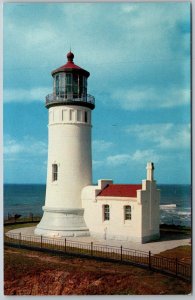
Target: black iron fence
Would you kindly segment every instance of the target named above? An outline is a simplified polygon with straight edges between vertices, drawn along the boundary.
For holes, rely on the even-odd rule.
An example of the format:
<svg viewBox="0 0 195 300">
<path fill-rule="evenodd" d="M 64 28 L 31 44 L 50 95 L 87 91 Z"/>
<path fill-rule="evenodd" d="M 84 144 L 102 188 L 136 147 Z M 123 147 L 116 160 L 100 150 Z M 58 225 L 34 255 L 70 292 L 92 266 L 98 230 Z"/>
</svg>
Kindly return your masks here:
<svg viewBox="0 0 195 300">
<path fill-rule="evenodd" d="M 48 251 L 58 254 L 62 254 L 79 255 L 85 257 L 89 257 L 98 258 L 106 260 L 126 263 L 134 265 L 148 268 L 148 269 L 170 274 L 177 277 L 185 279 L 190 281 L 192 276 L 192 268 L 191 264 L 185 263 L 177 259 L 169 258 L 156 254 L 152 254 L 151 251 L 147 252 L 136 250 L 126 248 L 122 246 L 120 247 L 113 246 L 100 244 L 81 242 L 69 240 L 65 238 L 51 238 L 39 236 L 24 235 L 20 233 L 7 233 L 4 237 L 4 241 L 5 245 L 24 248 Z"/>
</svg>

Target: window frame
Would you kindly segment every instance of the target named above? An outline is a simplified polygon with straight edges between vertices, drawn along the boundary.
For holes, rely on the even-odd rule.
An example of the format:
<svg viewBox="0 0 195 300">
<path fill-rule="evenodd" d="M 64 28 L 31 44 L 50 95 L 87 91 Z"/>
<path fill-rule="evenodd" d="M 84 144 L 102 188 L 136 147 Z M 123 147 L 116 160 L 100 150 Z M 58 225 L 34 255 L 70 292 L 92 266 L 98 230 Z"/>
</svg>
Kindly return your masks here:
<svg viewBox="0 0 195 300">
<path fill-rule="evenodd" d="M 131 205 L 125 205 L 124 208 L 124 221 L 128 221 L 132 220 L 132 209 Z M 129 211 L 126 210 L 129 209 Z"/>
<path fill-rule="evenodd" d="M 58 181 L 58 164 L 54 163 L 53 165 L 52 163 L 52 182 L 54 182 Z"/>
<path fill-rule="evenodd" d="M 103 221 L 109 221 L 110 219 L 110 205 L 106 204 L 104 205 L 103 206 Z"/>
</svg>

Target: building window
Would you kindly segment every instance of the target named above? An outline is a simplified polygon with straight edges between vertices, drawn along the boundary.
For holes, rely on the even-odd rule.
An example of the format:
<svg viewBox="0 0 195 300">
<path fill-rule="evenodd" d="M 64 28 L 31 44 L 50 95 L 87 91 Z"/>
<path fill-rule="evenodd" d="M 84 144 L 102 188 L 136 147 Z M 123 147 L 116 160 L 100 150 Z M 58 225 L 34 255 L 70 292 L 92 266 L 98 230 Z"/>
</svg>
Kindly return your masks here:
<svg viewBox="0 0 195 300">
<path fill-rule="evenodd" d="M 103 208 L 103 215 L 104 221 L 109 220 L 110 220 L 110 210 L 109 205 L 104 205 Z"/>
<path fill-rule="evenodd" d="M 58 165 L 56 164 L 52 164 L 52 181 L 57 181 L 58 177 Z"/>
<path fill-rule="evenodd" d="M 129 206 L 124 206 L 124 219 L 127 220 L 131 220 L 131 206 L 127 205 Z"/>
<path fill-rule="evenodd" d="M 88 121 L 88 116 L 86 110 L 84 113 L 84 122 L 87 123 Z"/>
</svg>

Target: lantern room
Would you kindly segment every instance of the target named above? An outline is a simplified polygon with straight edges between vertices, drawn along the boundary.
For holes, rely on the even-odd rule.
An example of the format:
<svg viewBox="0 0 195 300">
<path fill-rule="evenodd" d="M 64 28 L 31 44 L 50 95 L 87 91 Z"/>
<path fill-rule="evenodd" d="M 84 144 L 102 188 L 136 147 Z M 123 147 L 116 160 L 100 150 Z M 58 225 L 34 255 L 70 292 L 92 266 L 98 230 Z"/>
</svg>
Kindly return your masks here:
<svg viewBox="0 0 195 300">
<path fill-rule="evenodd" d="M 68 105 L 77 105 L 86 106 L 94 110 L 95 104 L 95 100 L 93 96 L 87 94 L 87 80 L 90 75 L 90 73 L 78 66 L 73 62 L 74 55 L 71 51 L 67 55 L 67 63 L 64 65 L 58 68 L 51 73 L 53 77 L 53 93 L 46 97 L 46 106 L 47 108 L 54 105 L 59 105 L 63 104 Z"/>
</svg>

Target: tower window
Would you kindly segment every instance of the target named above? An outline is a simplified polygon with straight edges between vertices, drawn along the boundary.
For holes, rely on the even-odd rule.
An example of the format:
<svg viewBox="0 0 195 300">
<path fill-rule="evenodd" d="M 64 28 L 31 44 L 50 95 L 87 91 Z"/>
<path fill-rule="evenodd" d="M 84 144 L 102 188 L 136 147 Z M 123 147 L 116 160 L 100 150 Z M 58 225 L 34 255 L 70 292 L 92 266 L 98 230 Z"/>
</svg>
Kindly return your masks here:
<svg viewBox="0 0 195 300">
<path fill-rule="evenodd" d="M 129 206 L 124 206 L 124 219 L 127 220 L 131 220 L 131 206 L 127 205 Z"/>
<path fill-rule="evenodd" d="M 86 110 L 84 113 L 84 120 L 86 124 L 88 121 L 88 116 Z"/>
<path fill-rule="evenodd" d="M 109 220 L 110 220 L 110 209 L 109 205 L 103 205 L 103 217 L 104 221 Z"/>
<path fill-rule="evenodd" d="M 58 165 L 56 164 L 52 164 L 52 181 L 57 181 L 58 177 Z"/>
</svg>

